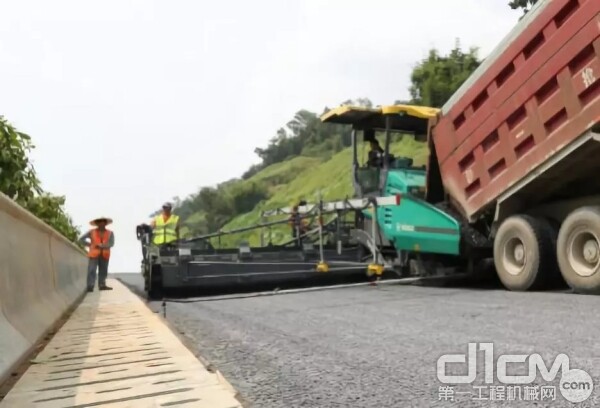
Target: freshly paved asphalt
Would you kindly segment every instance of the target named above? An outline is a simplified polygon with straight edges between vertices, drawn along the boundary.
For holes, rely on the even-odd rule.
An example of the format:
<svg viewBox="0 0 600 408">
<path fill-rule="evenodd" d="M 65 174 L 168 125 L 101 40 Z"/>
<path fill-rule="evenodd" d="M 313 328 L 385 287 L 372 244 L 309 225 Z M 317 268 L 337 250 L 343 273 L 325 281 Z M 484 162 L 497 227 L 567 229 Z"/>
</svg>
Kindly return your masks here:
<svg viewBox="0 0 600 408">
<path fill-rule="evenodd" d="M 454 402 L 444 400 L 436 373 L 436 360 L 445 353 L 467 353 L 468 342 L 494 342 L 494 355 L 540 353 L 549 369 L 557 354 L 564 353 L 570 358 L 570 369 L 583 369 L 592 376 L 596 387 L 589 398 L 579 406 L 600 406 L 600 325 L 594 311 L 600 304 L 599 297 L 570 294 L 566 291 L 529 293 L 512 293 L 498 287 L 436 287 L 380 285 L 249 298 L 183 303 L 167 302 L 167 319 L 189 339 L 197 352 L 217 367 L 240 393 L 247 406 L 264 408 L 285 407 L 342 407 L 489 406 L 491 388 L 475 388 L 484 384 L 483 351 L 478 354 L 477 381 L 473 384 L 454 386 Z M 510 401 L 500 387 L 494 406 L 573 406 L 562 397 L 559 388 L 560 371 L 554 382 L 547 383 L 538 375 L 534 386 L 555 386 L 556 397 L 541 398 L 541 387 L 537 396 L 525 401 L 525 383 L 521 389 L 522 400 Z M 116 275 L 138 293 L 142 291 L 142 281 L 137 273 Z M 525 364 L 509 365 L 508 374 L 526 374 Z M 466 364 L 449 365 L 448 372 L 466 375 Z M 149 302 L 153 310 L 161 310 L 161 302 Z M 494 386 L 502 386 L 494 375 Z M 481 391 L 483 400 L 477 400 Z"/>
</svg>

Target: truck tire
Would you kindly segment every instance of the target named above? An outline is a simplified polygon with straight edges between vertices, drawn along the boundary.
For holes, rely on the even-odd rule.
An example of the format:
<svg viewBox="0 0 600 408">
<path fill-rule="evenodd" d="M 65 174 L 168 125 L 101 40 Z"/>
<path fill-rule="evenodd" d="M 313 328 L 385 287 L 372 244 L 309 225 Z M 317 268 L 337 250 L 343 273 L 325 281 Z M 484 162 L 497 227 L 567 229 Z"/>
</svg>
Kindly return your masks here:
<svg viewBox="0 0 600 408">
<path fill-rule="evenodd" d="M 526 215 L 516 215 L 508 218 L 499 226 L 494 242 L 494 262 L 499 279 L 508 290 L 517 291 L 537 290 L 545 288 L 552 275 L 552 270 L 557 270 L 556 253 L 554 243 L 553 230 L 546 220 L 536 218 Z"/>
<path fill-rule="evenodd" d="M 561 273 L 565 281 L 575 292 L 593 294 L 600 294 L 600 207 L 582 207 L 570 213 L 563 222 L 558 235 L 557 248 L 557 258 Z"/>
</svg>

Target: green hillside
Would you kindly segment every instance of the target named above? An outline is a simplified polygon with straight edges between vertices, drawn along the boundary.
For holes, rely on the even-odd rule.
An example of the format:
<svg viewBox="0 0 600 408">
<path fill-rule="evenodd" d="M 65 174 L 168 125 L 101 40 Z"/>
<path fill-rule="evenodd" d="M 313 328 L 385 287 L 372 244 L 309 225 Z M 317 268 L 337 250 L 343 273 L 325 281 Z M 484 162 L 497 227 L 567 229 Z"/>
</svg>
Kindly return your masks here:
<svg viewBox="0 0 600 408">
<path fill-rule="evenodd" d="M 268 196 L 257 204 L 253 210 L 237 216 L 225 224 L 222 229 L 226 231 L 261 223 L 260 213 L 262 210 L 288 206 L 302 199 L 312 202 L 316 201 L 320 192 L 325 200 L 334 200 L 352 196 L 351 170 L 352 154 L 352 148 L 346 148 L 326 159 L 311 157 L 299 156 L 267 167 L 246 180 L 238 180 L 230 185 L 240 188 L 246 185 L 260 185 L 260 188 L 268 191 Z M 395 142 L 390 147 L 392 153 L 397 156 L 406 156 L 413 157 L 417 165 L 424 164 L 427 156 L 427 151 L 424 144 L 417 142 L 409 135 Z M 260 245 L 260 229 L 222 237 L 221 245 L 226 246 L 237 245 L 241 240 L 248 241 L 252 245 Z M 290 230 L 285 224 L 271 229 L 271 238 L 274 243 L 279 243 L 290 238 Z M 186 223 L 192 223 L 200 221 L 206 216 L 203 212 L 199 211 L 186 219 Z M 359 161 L 366 162 L 367 146 L 362 146 L 359 152 Z M 267 242 L 267 231 L 263 231 L 265 242 Z"/>
<path fill-rule="evenodd" d="M 254 200 L 250 202 L 248 210 L 252 210 L 255 206 L 275 195 L 287 184 L 293 181 L 296 176 L 306 170 L 320 165 L 322 158 L 299 156 L 267 167 L 245 180 L 236 179 L 222 184 L 215 190 L 220 191 L 221 195 L 226 196 L 232 200 L 240 199 L 239 192 L 250 191 L 256 192 Z M 196 211 L 191 207 L 191 203 L 184 203 L 184 209 L 191 210 L 189 214 L 182 214 L 183 223 L 181 232 L 183 236 L 189 237 L 195 235 L 213 232 L 217 229 L 210 221 L 206 209 L 201 207 Z M 239 211 L 244 215 L 249 211 Z"/>
<path fill-rule="evenodd" d="M 184 237 L 202 235 L 221 230 L 230 230 L 257 224 L 261 221 L 259 215 L 262 210 L 288 206 L 302 199 L 315 203 L 320 192 L 325 200 L 343 199 L 352 195 L 351 164 L 352 160 L 350 126 L 322 122 L 319 117 L 329 110 L 326 106 L 320 114 L 303 109 L 277 131 L 266 147 L 258 147 L 253 151 L 260 159 L 259 163 L 249 168 L 241 177 L 210 187 L 205 186 L 183 200 L 175 199 L 175 211 L 182 218 Z M 396 101 L 395 104 L 412 104 L 440 108 L 480 64 L 476 48 L 463 52 L 458 41 L 455 47 L 446 56 L 433 49 L 414 67 L 410 77 L 410 101 Z M 414 141 L 412 137 L 406 136 L 395 141 L 390 148 L 395 156 L 412 156 L 416 164 L 424 164 L 427 154 L 425 146 Z M 221 238 L 221 245 L 228 246 L 237 245 L 242 239 L 254 245 L 260 244 L 260 230 Z M 290 238 L 289 226 L 284 225 L 272 230 L 272 242 L 277 243 Z M 342 105 L 373 107 L 371 101 L 366 98 L 343 101 Z M 365 163 L 368 150 L 366 146 L 360 146 L 359 161 Z"/>
</svg>

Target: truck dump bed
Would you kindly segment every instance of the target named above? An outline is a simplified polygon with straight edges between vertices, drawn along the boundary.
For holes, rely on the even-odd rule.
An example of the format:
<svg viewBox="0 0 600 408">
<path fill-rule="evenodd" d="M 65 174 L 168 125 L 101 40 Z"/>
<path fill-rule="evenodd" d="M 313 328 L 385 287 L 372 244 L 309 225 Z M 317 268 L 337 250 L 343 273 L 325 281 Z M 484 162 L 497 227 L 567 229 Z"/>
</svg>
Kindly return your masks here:
<svg viewBox="0 0 600 408">
<path fill-rule="evenodd" d="M 441 173 L 444 189 L 470 221 L 487 208 L 494 205 L 499 197 L 539 166 L 561 153 L 568 144 L 583 134 L 600 120 L 600 0 L 541 0 L 520 22 L 446 104 L 431 131 L 431 136 Z M 595 169 L 600 172 L 600 158 L 596 154 Z"/>
</svg>

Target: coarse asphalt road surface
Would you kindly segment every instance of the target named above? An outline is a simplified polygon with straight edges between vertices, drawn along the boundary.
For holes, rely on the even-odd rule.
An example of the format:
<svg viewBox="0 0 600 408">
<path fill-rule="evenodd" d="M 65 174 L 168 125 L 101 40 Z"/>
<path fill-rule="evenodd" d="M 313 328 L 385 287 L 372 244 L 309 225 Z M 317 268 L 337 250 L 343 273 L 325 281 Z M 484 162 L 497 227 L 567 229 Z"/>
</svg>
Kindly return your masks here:
<svg viewBox="0 0 600 408">
<path fill-rule="evenodd" d="M 287 407 L 356 407 L 469 406 L 600 406 L 600 328 L 594 310 L 600 303 L 600 297 L 570 294 L 566 291 L 517 293 L 499 288 L 436 287 L 381 285 L 337 289 L 253 298 L 167 304 L 167 319 L 188 338 L 197 352 L 216 366 L 239 392 L 246 406 L 264 408 Z M 563 398 L 559 389 L 560 371 L 554 382 L 545 382 L 539 374 L 535 383 L 522 385 L 520 397 L 509 401 L 508 388 L 491 388 L 484 383 L 483 352 L 478 353 L 477 381 L 472 384 L 453 386 L 452 391 L 441 392 L 436 373 L 436 361 L 444 353 L 467 353 L 468 342 L 493 342 L 495 360 L 498 354 L 541 354 L 549 370 L 557 354 L 564 353 L 570 358 L 570 369 L 583 369 L 592 376 L 595 387 L 590 397 L 579 405 L 573 405 Z M 112 274 L 141 294 L 142 280 L 139 274 Z M 508 365 L 508 375 L 527 375 L 526 364 Z M 448 373 L 467 374 L 466 364 L 448 365 Z M 149 307 L 161 311 L 161 302 L 150 302 Z M 494 372 L 494 386 L 501 386 Z M 489 400 L 496 393 L 494 404 Z"/>
</svg>

